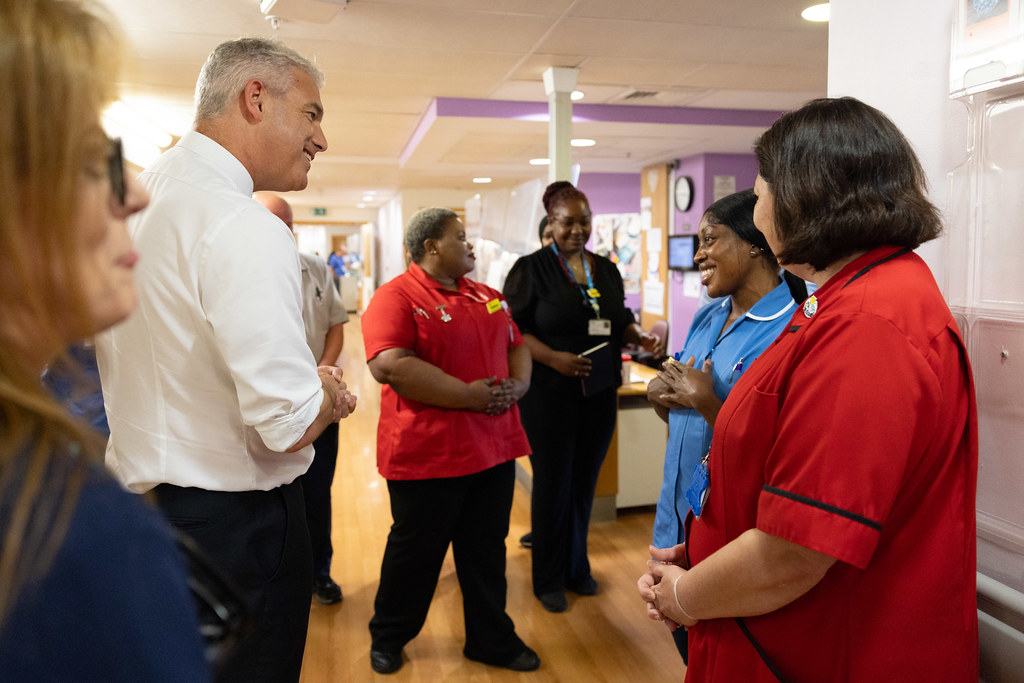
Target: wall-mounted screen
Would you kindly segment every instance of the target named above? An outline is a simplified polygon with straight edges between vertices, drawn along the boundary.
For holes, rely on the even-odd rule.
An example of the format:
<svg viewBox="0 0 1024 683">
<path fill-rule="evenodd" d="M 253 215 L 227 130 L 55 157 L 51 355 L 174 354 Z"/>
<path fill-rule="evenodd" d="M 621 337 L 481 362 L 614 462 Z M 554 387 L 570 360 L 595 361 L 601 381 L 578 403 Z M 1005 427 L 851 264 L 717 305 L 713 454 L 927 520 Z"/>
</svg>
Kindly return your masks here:
<svg viewBox="0 0 1024 683">
<path fill-rule="evenodd" d="M 668 237 L 667 264 L 669 269 L 680 271 L 692 270 L 695 268 L 694 259 L 696 251 L 697 235 L 673 235 Z"/>
</svg>

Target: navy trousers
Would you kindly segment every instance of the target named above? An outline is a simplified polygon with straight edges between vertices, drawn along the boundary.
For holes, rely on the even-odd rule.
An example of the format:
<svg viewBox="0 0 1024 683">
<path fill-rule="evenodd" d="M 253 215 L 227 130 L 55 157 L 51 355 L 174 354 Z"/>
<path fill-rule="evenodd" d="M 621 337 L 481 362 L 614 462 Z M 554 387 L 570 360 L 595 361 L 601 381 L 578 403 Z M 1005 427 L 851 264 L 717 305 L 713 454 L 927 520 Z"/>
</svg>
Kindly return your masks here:
<svg viewBox="0 0 1024 683">
<path fill-rule="evenodd" d="M 331 540 L 332 522 L 331 488 L 335 474 L 339 443 L 339 423 L 331 423 L 313 443 L 315 453 L 313 461 L 308 471 L 300 478 L 305 500 L 305 509 L 312 549 L 313 567 L 313 577 L 329 577 L 333 551 Z"/>
</svg>

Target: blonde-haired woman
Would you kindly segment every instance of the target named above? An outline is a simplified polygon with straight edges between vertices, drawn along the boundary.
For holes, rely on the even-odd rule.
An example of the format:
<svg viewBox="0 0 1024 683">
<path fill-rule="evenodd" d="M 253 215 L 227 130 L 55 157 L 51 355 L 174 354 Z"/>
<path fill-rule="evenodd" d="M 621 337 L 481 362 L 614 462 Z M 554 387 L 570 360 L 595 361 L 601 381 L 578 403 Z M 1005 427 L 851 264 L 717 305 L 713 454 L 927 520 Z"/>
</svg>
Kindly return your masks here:
<svg viewBox="0 0 1024 683">
<path fill-rule="evenodd" d="M 40 372 L 70 344 L 124 319 L 136 305 L 131 273 L 135 258 L 123 221 L 148 203 L 146 192 L 124 175 L 120 144 L 107 138 L 100 126 L 100 108 L 114 96 L 111 85 L 118 58 L 115 31 L 81 2 L 53 0 L 0 0 L 0 78 L 12 95 L 0 101 L 0 327 L 0 671 L 5 680 L 203 681 L 209 677 L 183 566 L 161 517 L 136 497 L 123 491 L 102 469 L 102 445 L 48 397 L 40 383 Z"/>
</svg>

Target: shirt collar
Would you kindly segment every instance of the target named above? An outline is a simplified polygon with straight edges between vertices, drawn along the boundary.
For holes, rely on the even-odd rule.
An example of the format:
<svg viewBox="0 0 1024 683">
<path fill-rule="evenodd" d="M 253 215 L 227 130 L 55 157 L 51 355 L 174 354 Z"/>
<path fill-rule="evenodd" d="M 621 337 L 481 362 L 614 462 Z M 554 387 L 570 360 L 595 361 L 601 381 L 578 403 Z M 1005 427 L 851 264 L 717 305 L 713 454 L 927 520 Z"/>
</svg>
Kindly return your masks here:
<svg viewBox="0 0 1024 683">
<path fill-rule="evenodd" d="M 251 196 L 254 190 L 254 184 L 251 176 L 242 163 L 224 147 L 212 139 L 194 130 L 190 130 L 182 136 L 177 145 L 194 153 L 222 172 L 229 181 L 240 193 Z"/>
<path fill-rule="evenodd" d="M 795 305 L 794 301 L 784 278 L 781 283 L 759 300 L 745 313 L 744 317 L 755 322 L 765 322 L 773 320 L 790 312 Z M 727 296 L 722 298 L 716 312 L 717 316 L 727 316 L 731 310 L 731 298 Z"/>
<path fill-rule="evenodd" d="M 784 278 L 779 285 L 759 300 L 746 312 L 745 317 L 755 321 L 771 321 L 791 312 L 796 304 Z"/>
</svg>

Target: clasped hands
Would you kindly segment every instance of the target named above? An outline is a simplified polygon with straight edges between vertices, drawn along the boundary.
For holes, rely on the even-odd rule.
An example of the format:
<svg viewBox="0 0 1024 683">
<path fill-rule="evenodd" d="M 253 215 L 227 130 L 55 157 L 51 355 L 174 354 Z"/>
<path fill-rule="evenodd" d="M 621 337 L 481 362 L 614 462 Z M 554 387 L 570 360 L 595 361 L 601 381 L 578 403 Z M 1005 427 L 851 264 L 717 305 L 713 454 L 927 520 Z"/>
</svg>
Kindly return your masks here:
<svg viewBox="0 0 1024 683">
<path fill-rule="evenodd" d="M 649 393 L 656 392 L 656 397 L 662 405 L 673 408 L 689 408 L 700 409 L 700 402 L 714 395 L 714 380 L 712 374 L 712 362 L 710 358 L 705 361 L 699 370 L 695 368 L 695 357 L 691 356 L 685 364 L 671 359 L 663 363 L 656 376 L 658 382 L 650 382 Z"/>
<path fill-rule="evenodd" d="M 470 382 L 469 386 L 474 396 L 474 405 L 473 409 L 491 416 L 496 416 L 506 411 L 520 399 L 527 387 L 519 379 L 508 377 L 498 380 L 496 376 Z"/>
<path fill-rule="evenodd" d="M 342 381 L 343 370 L 335 366 L 321 365 L 318 369 L 318 375 L 324 389 L 333 402 L 333 417 L 332 421 L 336 422 L 349 416 L 356 409 L 357 397 L 348 391 L 346 383 Z"/>
<path fill-rule="evenodd" d="M 664 622 L 672 632 L 681 626 L 688 627 L 695 625 L 699 620 L 688 615 L 680 603 L 677 591 L 680 582 L 684 580 L 687 572 L 681 567 L 685 557 L 685 544 L 680 544 L 670 548 L 658 549 L 653 546 L 649 548 L 652 559 L 648 561 L 648 571 L 639 578 L 637 585 L 639 594 L 646 604 L 648 618 Z"/>
</svg>

